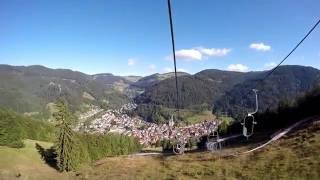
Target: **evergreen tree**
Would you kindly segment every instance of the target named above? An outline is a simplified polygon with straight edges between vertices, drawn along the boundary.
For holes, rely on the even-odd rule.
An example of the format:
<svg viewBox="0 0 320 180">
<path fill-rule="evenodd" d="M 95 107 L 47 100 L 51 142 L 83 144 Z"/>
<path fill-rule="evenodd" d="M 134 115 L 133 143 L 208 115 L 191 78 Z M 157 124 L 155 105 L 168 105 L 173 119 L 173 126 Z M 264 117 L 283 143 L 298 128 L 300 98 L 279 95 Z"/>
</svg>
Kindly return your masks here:
<svg viewBox="0 0 320 180">
<path fill-rule="evenodd" d="M 74 149 L 73 151 L 74 139 L 73 141 L 74 135 L 71 126 L 72 120 L 74 119 L 64 101 L 59 101 L 56 106 L 57 106 L 58 112 L 54 114 L 54 116 L 57 122 L 57 126 L 58 130 L 56 139 L 55 146 L 57 157 L 57 165 L 60 171 L 69 171 L 74 169 L 76 165 L 76 163 L 75 165 L 76 160 L 74 156 Z"/>
</svg>

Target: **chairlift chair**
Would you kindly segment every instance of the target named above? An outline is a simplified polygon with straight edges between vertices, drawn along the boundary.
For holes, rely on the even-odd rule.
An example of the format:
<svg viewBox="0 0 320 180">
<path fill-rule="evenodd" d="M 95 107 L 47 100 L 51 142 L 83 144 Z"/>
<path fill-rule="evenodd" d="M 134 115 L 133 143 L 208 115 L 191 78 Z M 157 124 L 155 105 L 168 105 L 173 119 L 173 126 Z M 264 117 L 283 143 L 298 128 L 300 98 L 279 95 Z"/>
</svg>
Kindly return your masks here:
<svg viewBox="0 0 320 180">
<path fill-rule="evenodd" d="M 213 129 L 211 133 L 207 135 L 207 141 L 206 146 L 208 150 L 213 152 L 214 151 L 221 150 L 222 147 L 221 146 L 218 130 L 217 129 Z"/>
<path fill-rule="evenodd" d="M 255 99 L 256 107 L 254 112 L 249 112 L 246 116 L 241 124 L 243 127 L 243 135 L 247 138 L 248 138 L 253 135 L 254 131 L 254 126 L 258 123 L 255 121 L 254 114 L 256 114 L 258 111 L 258 90 L 256 89 L 251 90 L 255 93 Z M 250 121 L 251 123 L 251 127 L 249 127 L 249 131 L 247 126 Z"/>
<path fill-rule="evenodd" d="M 185 145 L 186 143 L 184 139 L 182 138 L 177 138 L 177 142 L 173 145 L 173 153 L 177 155 L 180 155 L 184 153 L 185 149 Z"/>
</svg>

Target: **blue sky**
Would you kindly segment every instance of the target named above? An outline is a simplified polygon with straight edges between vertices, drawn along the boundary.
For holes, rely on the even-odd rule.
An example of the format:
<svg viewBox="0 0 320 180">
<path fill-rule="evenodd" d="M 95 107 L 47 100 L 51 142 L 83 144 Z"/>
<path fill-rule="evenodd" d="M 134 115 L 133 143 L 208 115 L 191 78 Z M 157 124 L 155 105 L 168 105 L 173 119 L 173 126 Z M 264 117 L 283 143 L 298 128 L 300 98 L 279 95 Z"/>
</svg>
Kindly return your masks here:
<svg viewBox="0 0 320 180">
<path fill-rule="evenodd" d="M 31 65 L 38 64 L 53 68 L 66 68 L 80 71 L 90 74 L 107 72 L 119 75 L 147 75 L 157 72 L 161 73 L 172 70 L 170 35 L 166 0 L 97 0 L 93 1 L 71 0 L 66 1 L 32 0 L 0 0 L 0 64 L 23 65 Z M 266 70 L 282 59 L 306 33 L 320 17 L 320 0 L 244 0 L 240 1 L 230 0 L 221 1 L 205 0 L 172 0 L 175 36 L 179 70 L 195 73 L 204 69 L 217 69 L 243 71 Z M 297 51 L 289 58 L 285 64 L 298 64 L 320 68 L 320 28 L 317 28 Z"/>
</svg>

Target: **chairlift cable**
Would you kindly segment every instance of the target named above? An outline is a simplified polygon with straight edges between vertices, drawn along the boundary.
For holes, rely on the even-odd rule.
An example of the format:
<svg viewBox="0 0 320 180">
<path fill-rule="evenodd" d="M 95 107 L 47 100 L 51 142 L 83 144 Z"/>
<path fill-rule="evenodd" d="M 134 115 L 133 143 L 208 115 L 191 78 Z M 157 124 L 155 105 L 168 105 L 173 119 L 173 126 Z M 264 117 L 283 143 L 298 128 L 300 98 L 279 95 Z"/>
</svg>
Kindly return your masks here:
<svg viewBox="0 0 320 180">
<path fill-rule="evenodd" d="M 258 89 L 259 91 L 259 85 L 269 77 L 270 77 L 281 64 L 288 59 L 289 55 L 290 57 L 291 55 L 305 40 L 314 30 L 320 23 L 320 18 L 315 24 L 308 32 L 300 41 L 284 58 L 278 63 L 276 67 L 275 67 L 266 74 L 262 79 L 258 80 L 256 81 L 258 81 L 256 87 L 253 89 Z M 249 94 L 248 92 L 247 96 Z"/>
<path fill-rule="evenodd" d="M 169 17 L 170 23 L 171 39 L 173 56 L 174 66 L 175 79 L 176 89 L 176 108 L 178 116 L 179 118 L 179 108 L 180 110 L 179 98 L 178 81 L 177 74 L 176 61 L 175 46 L 174 37 L 173 24 L 171 8 L 171 0 L 167 0 L 168 6 Z M 280 62 L 280 63 L 267 73 L 262 79 L 258 80 L 256 87 L 257 89 L 258 87 L 258 86 L 262 84 L 263 80 L 264 81 L 275 72 L 276 69 L 289 58 L 289 57 L 305 40 L 314 30 L 320 23 L 320 18 L 316 23 L 308 32 L 299 42 Z M 253 124 L 257 123 L 254 120 L 253 114 L 254 114 L 258 111 L 258 107 L 257 90 L 255 89 L 252 90 L 255 92 L 256 98 L 256 108 L 254 112 L 250 113 L 248 113 L 248 116 L 252 116 L 253 120 Z M 243 126 L 245 127 L 245 120 Z M 252 127 L 252 134 L 253 132 L 253 125 Z M 247 138 L 249 137 L 248 135 Z"/>
<path fill-rule="evenodd" d="M 169 0 L 167 1 L 168 5 L 168 8 L 170 24 L 171 40 L 173 56 L 174 66 L 175 79 L 176 89 L 176 107 L 178 118 L 180 117 L 179 110 L 180 109 L 179 98 L 178 81 L 177 74 L 176 61 L 175 48 L 174 33 L 173 28 L 173 24 L 171 8 L 171 1 Z"/>
<path fill-rule="evenodd" d="M 304 41 L 314 30 L 320 23 L 320 18 L 316 23 L 308 32 L 296 46 L 290 51 L 288 55 L 286 55 L 284 59 L 275 67 L 270 71 L 269 72 L 260 82 L 261 82 L 268 78 L 282 63 L 297 49 Z"/>
<path fill-rule="evenodd" d="M 257 84 L 255 89 L 258 89 L 259 85 L 269 77 L 270 77 L 281 64 L 288 59 L 289 55 L 290 57 L 291 55 L 305 40 L 314 30 L 320 23 L 320 18 L 315 24 L 308 32 L 300 41 L 284 58 L 283 60 L 278 63 L 276 67 L 275 67 L 266 74 L 267 75 L 262 78 L 263 79 L 258 80 Z M 247 96 L 249 94 L 248 92 Z"/>
<path fill-rule="evenodd" d="M 249 137 L 253 134 L 254 125 L 257 123 L 254 118 L 254 114 L 257 113 L 258 109 L 257 89 L 255 89 L 253 89 L 254 92 L 256 96 L 256 108 L 254 112 L 248 114 L 244 119 L 242 124 L 243 128 L 243 135 L 248 138 Z M 316 23 L 308 32 L 293 49 L 281 60 L 279 64 L 266 74 L 263 79 L 258 80 L 256 87 L 257 88 L 258 88 L 258 86 L 262 84 L 263 81 L 270 77 L 273 72 L 286 60 L 287 60 L 290 55 L 301 45 L 304 41 L 313 31 L 320 23 L 320 18 Z M 251 117 L 252 119 L 252 124 L 250 133 L 246 132 L 249 130 L 246 127 L 246 119 Z"/>
</svg>

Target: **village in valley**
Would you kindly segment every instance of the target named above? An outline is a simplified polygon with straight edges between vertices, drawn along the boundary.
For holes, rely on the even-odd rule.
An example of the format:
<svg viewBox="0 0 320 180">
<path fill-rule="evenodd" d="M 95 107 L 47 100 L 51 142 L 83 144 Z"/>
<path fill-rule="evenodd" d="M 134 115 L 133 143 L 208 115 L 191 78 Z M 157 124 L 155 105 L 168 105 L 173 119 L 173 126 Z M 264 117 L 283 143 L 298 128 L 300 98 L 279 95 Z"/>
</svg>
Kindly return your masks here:
<svg viewBox="0 0 320 180">
<path fill-rule="evenodd" d="M 118 133 L 137 138 L 141 145 L 147 147 L 153 145 L 163 140 L 177 139 L 181 140 L 185 142 L 189 139 L 195 137 L 200 137 L 204 135 L 210 134 L 213 130 L 217 129 L 218 124 L 216 119 L 209 119 L 202 122 L 190 125 L 184 126 L 175 126 L 175 124 L 172 117 L 167 124 L 157 124 L 144 121 L 141 117 L 136 116 L 130 117 L 126 112 L 134 110 L 138 106 L 133 103 L 129 103 L 124 105 L 118 110 L 109 110 L 105 111 L 95 106 L 91 110 L 80 116 L 81 121 L 74 130 L 81 131 L 92 133 Z M 85 122 L 84 119 L 92 119 L 88 122 Z"/>
</svg>

